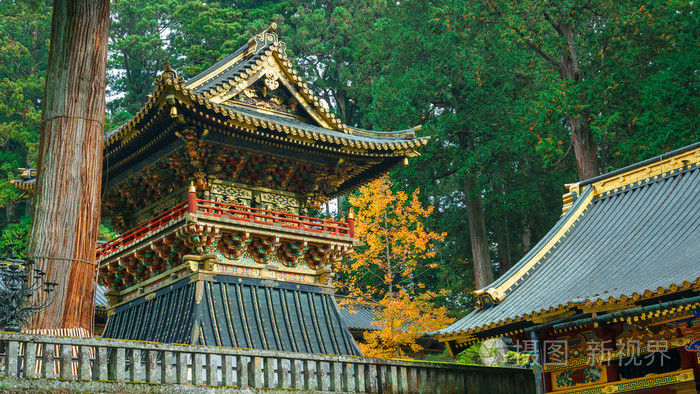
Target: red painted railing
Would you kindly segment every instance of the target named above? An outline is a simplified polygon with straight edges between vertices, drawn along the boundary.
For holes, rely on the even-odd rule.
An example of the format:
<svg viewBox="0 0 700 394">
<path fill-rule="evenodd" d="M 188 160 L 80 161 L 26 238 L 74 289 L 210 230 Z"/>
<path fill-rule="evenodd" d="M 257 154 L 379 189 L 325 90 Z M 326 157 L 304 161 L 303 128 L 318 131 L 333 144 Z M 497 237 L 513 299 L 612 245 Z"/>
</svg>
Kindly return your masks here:
<svg viewBox="0 0 700 394">
<path fill-rule="evenodd" d="M 166 225 L 172 221 L 181 217 L 187 212 L 218 218 L 226 218 L 238 221 L 270 226 L 277 225 L 287 229 L 292 229 L 319 234 L 326 234 L 339 236 L 354 237 L 354 224 L 351 219 L 347 223 L 261 209 L 197 199 L 189 199 L 188 201 L 181 203 L 150 220 L 97 247 L 97 255 L 98 259 L 111 253 L 140 239 L 149 233 Z"/>
<path fill-rule="evenodd" d="M 97 254 L 98 259 L 102 256 L 108 255 L 122 247 L 126 246 L 140 239 L 152 231 L 159 229 L 172 221 L 181 218 L 187 211 L 187 203 L 183 202 L 170 209 L 150 220 L 136 227 L 129 230 L 123 234 L 101 245 L 98 245 Z"/>
<path fill-rule="evenodd" d="M 354 236 L 352 224 L 343 222 L 316 218 L 243 206 L 197 199 L 197 213 L 214 217 L 224 217 L 235 220 L 264 225 L 273 225 L 277 224 L 284 228 L 300 230 L 319 234 L 326 232 L 327 234 L 339 236 Z"/>
</svg>

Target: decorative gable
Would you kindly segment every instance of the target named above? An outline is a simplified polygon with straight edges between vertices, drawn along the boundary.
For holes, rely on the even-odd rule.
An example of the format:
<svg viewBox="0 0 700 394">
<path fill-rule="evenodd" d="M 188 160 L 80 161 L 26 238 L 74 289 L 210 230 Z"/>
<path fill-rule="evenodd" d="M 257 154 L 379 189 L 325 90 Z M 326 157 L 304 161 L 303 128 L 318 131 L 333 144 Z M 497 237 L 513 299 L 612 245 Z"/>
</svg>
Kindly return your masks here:
<svg viewBox="0 0 700 394">
<path fill-rule="evenodd" d="M 193 90 L 210 102 L 222 105 L 251 105 L 256 109 L 274 111 L 276 115 L 290 115 L 305 123 L 331 130 L 348 132 L 348 128 L 328 110 L 308 88 L 308 84 L 299 76 L 286 55 L 286 44 L 280 41 L 274 30 L 277 25 L 273 23 L 268 29 L 249 40 L 247 49 L 241 50 L 211 67 L 187 82 L 187 88 Z"/>
</svg>

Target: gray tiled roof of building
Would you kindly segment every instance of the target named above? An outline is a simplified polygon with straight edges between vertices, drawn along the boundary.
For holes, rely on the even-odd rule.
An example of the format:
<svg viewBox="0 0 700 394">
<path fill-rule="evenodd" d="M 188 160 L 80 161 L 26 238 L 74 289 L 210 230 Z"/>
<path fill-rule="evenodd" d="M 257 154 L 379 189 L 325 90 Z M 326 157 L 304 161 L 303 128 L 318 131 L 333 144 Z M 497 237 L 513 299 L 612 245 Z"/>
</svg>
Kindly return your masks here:
<svg viewBox="0 0 700 394">
<path fill-rule="evenodd" d="M 105 292 L 107 289 L 103 286 L 97 285 L 95 289 L 95 307 L 98 308 L 105 308 L 108 306 L 108 302 L 106 296 L 105 297 Z"/>
<path fill-rule="evenodd" d="M 700 176 L 700 169 L 697 163 L 681 171 L 658 179 L 624 191 L 594 197 L 580 214 L 575 223 L 551 250 L 544 261 L 496 306 L 476 310 L 438 333 L 444 336 L 477 329 L 493 322 L 503 322 L 530 314 L 586 300 L 626 297 L 631 298 L 634 293 L 643 294 L 647 289 L 654 291 L 660 287 L 667 289 L 673 285 L 680 286 L 685 281 L 696 281 L 700 276 Z M 496 287 L 520 269 L 532 256 L 532 252 L 491 286 Z M 576 205 L 554 226 L 553 233 L 564 224 L 576 210 Z M 552 238 L 551 232 L 534 249 L 540 248 Z M 577 204 L 585 199 L 581 195 Z"/>
<path fill-rule="evenodd" d="M 352 330 L 359 330 L 363 331 L 376 330 L 380 328 L 372 324 L 376 319 L 375 309 L 379 306 L 374 306 L 362 304 L 343 305 L 342 302 L 339 306 L 339 312 L 348 327 Z"/>
<path fill-rule="evenodd" d="M 272 288 L 267 281 L 253 278 L 226 277 L 222 275 L 215 281 L 192 282 L 185 280 L 156 291 L 152 300 L 145 300 L 145 296 L 116 307 L 102 335 L 107 338 L 232 347 L 320 354 L 362 355 L 340 315 L 332 295 L 315 286 L 277 282 Z M 200 286 L 200 294 L 195 290 Z"/>
</svg>

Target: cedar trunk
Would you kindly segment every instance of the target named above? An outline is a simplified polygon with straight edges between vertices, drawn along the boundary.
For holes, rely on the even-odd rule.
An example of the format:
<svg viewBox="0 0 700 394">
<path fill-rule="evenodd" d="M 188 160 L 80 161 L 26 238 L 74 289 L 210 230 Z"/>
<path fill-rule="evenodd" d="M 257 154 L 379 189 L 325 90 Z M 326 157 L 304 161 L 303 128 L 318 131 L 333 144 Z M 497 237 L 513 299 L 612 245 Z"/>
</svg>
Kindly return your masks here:
<svg viewBox="0 0 700 394">
<path fill-rule="evenodd" d="M 102 158 L 104 133 L 107 39 L 109 27 L 109 0 L 55 0 L 53 11 L 49 65 L 44 94 L 36 197 L 29 249 L 29 255 L 35 258 L 38 267 L 46 272 L 50 281 L 57 282 L 56 299 L 49 308 L 33 317 L 28 326 L 27 331 L 69 335 L 91 335 L 93 322 L 96 244 L 99 223 Z"/>
<path fill-rule="evenodd" d="M 498 219 L 496 231 L 497 241 L 498 242 L 497 247 L 500 266 L 500 275 L 504 275 L 512 266 L 511 250 L 510 247 L 508 218 L 505 213 Z"/>
<path fill-rule="evenodd" d="M 576 161 L 579 180 L 585 180 L 596 176 L 600 174 L 598 166 L 596 149 L 590 124 L 590 114 L 586 107 L 586 99 L 584 93 L 579 93 L 577 100 L 578 111 L 572 113 L 567 116 L 567 121 L 571 134 L 571 142 L 574 152 Z M 561 20 L 555 28 L 558 33 L 566 38 L 567 42 L 566 52 L 560 56 L 559 65 L 559 72 L 561 79 L 573 85 L 579 84 L 580 78 L 580 71 L 577 58 L 577 53 L 572 30 L 567 22 L 569 15 L 564 11 L 561 16 Z"/>
<path fill-rule="evenodd" d="M 491 265 L 483 207 L 480 190 L 475 180 L 471 175 L 467 175 L 465 182 L 465 201 L 468 223 L 474 267 L 475 283 L 477 289 L 483 288 L 493 282 L 494 277 Z"/>
</svg>

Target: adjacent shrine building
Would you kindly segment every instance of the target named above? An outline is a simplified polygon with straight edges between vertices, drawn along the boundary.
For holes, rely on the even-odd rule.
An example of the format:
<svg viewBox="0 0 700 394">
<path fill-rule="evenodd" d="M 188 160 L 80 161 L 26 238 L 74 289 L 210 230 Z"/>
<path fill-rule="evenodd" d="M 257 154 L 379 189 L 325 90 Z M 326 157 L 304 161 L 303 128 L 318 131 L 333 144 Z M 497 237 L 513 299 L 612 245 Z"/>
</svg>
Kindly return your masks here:
<svg viewBox="0 0 700 394">
<path fill-rule="evenodd" d="M 123 234 L 99 247 L 99 283 L 108 287 L 108 317 L 103 337 L 114 338 L 328 354 L 355 355 L 361 354 L 340 315 L 333 297 L 333 264 L 353 251 L 354 234 L 352 217 L 340 221 L 312 218 L 308 212 L 331 198 L 348 193 L 417 155 L 428 139 L 415 137 L 416 128 L 392 132 L 374 132 L 344 125 L 320 101 L 293 68 L 273 27 L 252 38 L 246 45 L 187 82 L 167 65 L 144 107 L 128 122 L 107 135 L 104 156 L 105 193 L 102 205 L 102 218 L 108 218 Z"/>
<path fill-rule="evenodd" d="M 520 262 L 489 286 L 474 293 L 477 306 L 469 315 L 439 332 L 438 339 L 445 342 L 453 355 L 471 345 L 489 338 L 507 337 L 522 351 L 533 353 L 541 393 L 697 393 L 700 378 L 700 142 L 675 151 L 580 183 L 568 185 L 570 193 L 564 196 L 564 213 L 560 220 Z"/>
</svg>

